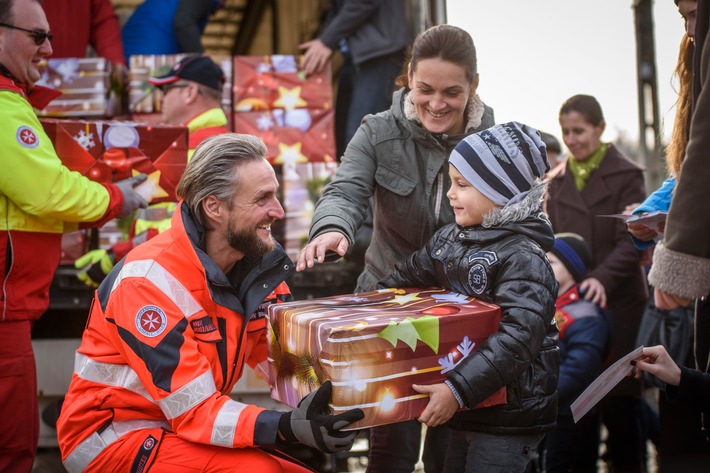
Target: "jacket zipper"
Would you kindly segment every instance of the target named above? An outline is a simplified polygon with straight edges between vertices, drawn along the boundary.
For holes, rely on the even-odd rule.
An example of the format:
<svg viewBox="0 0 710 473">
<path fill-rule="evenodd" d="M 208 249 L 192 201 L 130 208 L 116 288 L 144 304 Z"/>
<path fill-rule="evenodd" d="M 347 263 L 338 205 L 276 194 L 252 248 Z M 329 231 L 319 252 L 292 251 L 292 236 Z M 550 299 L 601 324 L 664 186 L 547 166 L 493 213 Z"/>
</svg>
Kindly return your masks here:
<svg viewBox="0 0 710 473">
<path fill-rule="evenodd" d="M 6 205 L 6 214 L 5 218 L 6 226 L 6 230 L 8 235 L 8 239 L 6 251 L 5 275 L 2 284 L 2 322 L 4 322 L 6 318 L 7 306 L 7 294 L 6 289 L 8 280 L 14 264 L 12 238 L 9 223 L 9 197 L 5 195 Z"/>
<path fill-rule="evenodd" d="M 231 385 L 236 375 L 237 365 L 238 367 L 241 354 L 241 350 L 245 335 L 247 331 L 248 325 L 252 318 L 252 314 L 247 315 L 243 313 L 244 321 L 238 342 L 236 350 L 235 357 L 229 378 L 228 382 L 223 384 L 222 389 L 223 389 L 227 386 Z M 265 273 L 263 274 L 270 273 L 273 268 L 277 267 L 279 263 L 278 263 L 263 272 Z M 273 291 L 278 285 L 277 283 L 272 290 Z M 266 296 L 267 296 L 271 293 L 267 293 Z M 246 275 L 249 276 L 251 272 Z"/>
<path fill-rule="evenodd" d="M 435 219 L 435 228 L 438 228 L 439 220 L 441 211 L 441 207 L 443 199 L 443 183 L 444 177 L 443 172 L 438 174 L 437 179 L 437 192 L 436 196 Z"/>
</svg>

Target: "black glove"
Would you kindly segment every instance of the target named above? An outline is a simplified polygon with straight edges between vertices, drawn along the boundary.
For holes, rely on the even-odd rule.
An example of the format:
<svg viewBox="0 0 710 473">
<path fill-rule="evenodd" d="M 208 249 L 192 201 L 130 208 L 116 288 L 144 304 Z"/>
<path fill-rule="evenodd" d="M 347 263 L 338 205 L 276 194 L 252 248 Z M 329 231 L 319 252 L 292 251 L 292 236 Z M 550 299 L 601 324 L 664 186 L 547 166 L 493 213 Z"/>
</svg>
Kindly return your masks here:
<svg viewBox="0 0 710 473">
<path fill-rule="evenodd" d="M 360 409 L 353 409 L 337 415 L 329 414 L 329 401 L 331 397 L 332 386 L 329 380 L 320 386 L 318 390 L 307 395 L 300 401 L 297 408 L 283 415 L 279 421 L 279 431 L 289 443 L 297 442 L 317 449 L 325 453 L 331 453 L 348 450 L 351 448 L 358 431 L 341 432 L 340 429 L 364 417 L 364 412 Z"/>
<path fill-rule="evenodd" d="M 149 203 L 145 198 L 134 189 L 137 185 L 147 180 L 147 175 L 143 174 L 137 174 L 139 175 L 116 182 L 115 184 L 123 195 L 123 206 L 118 216 L 122 218 L 129 215 L 138 208 L 146 208 Z"/>
</svg>

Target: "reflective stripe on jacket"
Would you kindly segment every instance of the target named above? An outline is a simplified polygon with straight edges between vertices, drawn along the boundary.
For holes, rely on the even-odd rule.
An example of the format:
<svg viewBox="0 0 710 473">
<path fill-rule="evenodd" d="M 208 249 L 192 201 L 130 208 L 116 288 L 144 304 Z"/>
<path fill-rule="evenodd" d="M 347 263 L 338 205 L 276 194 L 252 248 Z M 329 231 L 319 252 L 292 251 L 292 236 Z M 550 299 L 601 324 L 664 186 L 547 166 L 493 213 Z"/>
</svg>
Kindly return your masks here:
<svg viewBox="0 0 710 473">
<path fill-rule="evenodd" d="M 186 206 L 180 204 L 169 229 L 133 250 L 113 270 L 97 290 L 88 324 L 78 351 L 74 375 L 57 426 L 60 446 L 65 463 L 87 465 L 106 445 L 94 450 L 83 447 L 96 434 L 101 435 L 103 427 L 117 421 L 167 421 L 172 431 L 190 442 L 236 448 L 275 444 L 279 413 L 234 401 L 228 396 L 242 373 L 245 362 L 254 367 L 266 360 L 267 305 L 292 298 L 284 281 L 293 270 L 293 265 L 280 247 L 263 257 L 244 257 L 231 273 L 244 275 L 230 280 L 203 251 L 193 244 L 202 237 L 196 228 Z"/>
</svg>

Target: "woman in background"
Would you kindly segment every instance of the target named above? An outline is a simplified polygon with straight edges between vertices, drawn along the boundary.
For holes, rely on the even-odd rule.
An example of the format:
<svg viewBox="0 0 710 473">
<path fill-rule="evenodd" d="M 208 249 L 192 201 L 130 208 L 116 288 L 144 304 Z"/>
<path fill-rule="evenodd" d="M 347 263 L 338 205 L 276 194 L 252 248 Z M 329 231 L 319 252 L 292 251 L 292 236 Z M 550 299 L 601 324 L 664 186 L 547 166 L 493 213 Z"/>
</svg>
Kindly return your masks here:
<svg viewBox="0 0 710 473">
<path fill-rule="evenodd" d="M 570 153 L 565 169 L 551 180 L 547 210 L 555 232 L 569 232 L 578 234 L 590 245 L 593 257 L 589 273 L 580 285 L 586 299 L 609 309 L 612 315 L 612 345 L 611 362 L 632 351 L 647 297 L 647 286 L 640 262 L 642 252 L 633 246 L 622 220 L 598 216 L 622 213 L 627 205 L 642 201 L 646 195 L 642 169 L 613 144 L 601 142 L 605 124 L 601 106 L 595 98 L 589 95 L 577 95 L 568 99 L 561 107 L 559 117 L 563 139 Z M 601 419 L 608 430 L 607 447 L 608 460 L 616 472 L 645 472 L 645 436 L 641 428 L 641 384 L 633 378 L 628 378 L 618 385 L 600 404 Z M 599 444 L 598 421 L 586 449 L 587 463 L 595 466 Z"/>
</svg>

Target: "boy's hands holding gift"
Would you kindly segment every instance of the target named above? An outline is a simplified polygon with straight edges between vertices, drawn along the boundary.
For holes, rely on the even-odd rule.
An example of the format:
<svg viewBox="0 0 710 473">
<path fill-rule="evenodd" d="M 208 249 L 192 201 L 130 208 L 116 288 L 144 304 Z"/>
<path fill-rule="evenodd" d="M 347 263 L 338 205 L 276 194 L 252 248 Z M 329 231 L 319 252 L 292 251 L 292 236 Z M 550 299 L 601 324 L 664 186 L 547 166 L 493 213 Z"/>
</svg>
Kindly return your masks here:
<svg viewBox="0 0 710 473">
<path fill-rule="evenodd" d="M 364 417 L 364 412 L 360 409 L 353 409 L 337 415 L 330 414 L 329 404 L 332 388 L 331 382 L 328 380 L 321 385 L 319 389 L 305 396 L 294 410 L 285 414 L 280 418 L 278 428 L 279 432 L 287 442 L 292 443 L 297 442 L 317 449 L 326 453 L 349 450 L 358 432 L 356 431 L 341 432 L 340 429 Z"/>
<path fill-rule="evenodd" d="M 431 385 L 420 385 L 412 384 L 414 390 L 420 393 L 429 395 L 430 399 L 426 407 L 418 419 L 418 421 L 425 424 L 429 427 L 435 427 L 446 423 L 460 407 L 459 403 L 456 399 L 451 389 L 447 384 L 442 383 Z"/>
</svg>

